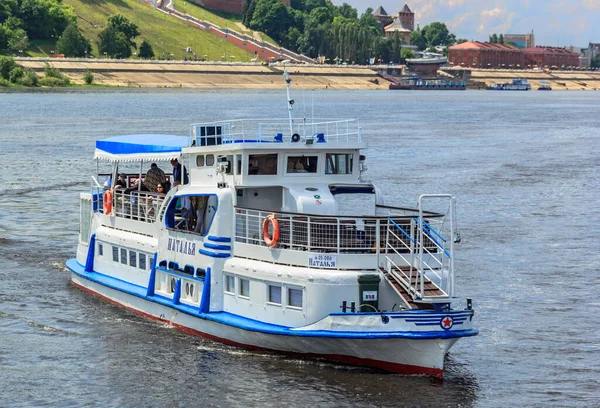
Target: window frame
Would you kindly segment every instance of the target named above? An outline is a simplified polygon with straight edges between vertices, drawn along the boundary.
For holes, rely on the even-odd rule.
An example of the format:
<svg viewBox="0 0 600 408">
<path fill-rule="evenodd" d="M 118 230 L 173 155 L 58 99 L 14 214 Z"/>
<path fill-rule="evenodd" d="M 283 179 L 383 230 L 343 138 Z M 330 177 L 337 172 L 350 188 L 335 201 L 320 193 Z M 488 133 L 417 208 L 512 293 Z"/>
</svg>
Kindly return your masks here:
<svg viewBox="0 0 600 408">
<path fill-rule="evenodd" d="M 304 298 L 303 293 L 304 295 L 304 291 L 301 287 L 293 286 L 287 286 L 286 289 L 286 308 L 296 310 L 303 310 L 304 302 Z M 300 306 L 298 306 L 291 304 L 291 302 L 293 298 L 291 291 L 298 291 L 300 294 Z"/>
<path fill-rule="evenodd" d="M 224 274 L 224 286 L 223 284 L 224 289 L 223 289 L 225 294 L 235 296 L 236 292 L 235 291 L 235 276 L 230 274 Z M 233 286 L 234 287 L 230 287 L 230 282 Z"/>
<path fill-rule="evenodd" d="M 269 305 L 278 306 L 280 307 L 283 306 L 283 286 L 279 284 L 274 284 L 268 283 L 267 286 L 267 302 L 265 302 Z M 271 295 L 271 288 L 274 288 L 279 289 L 279 301 L 278 303 L 273 301 Z"/>
<path fill-rule="evenodd" d="M 243 278 L 239 277 L 238 280 L 238 297 L 245 299 L 249 299 L 250 297 L 250 279 L 246 278 Z M 247 283 L 247 294 L 244 294 L 244 283 Z"/>
</svg>

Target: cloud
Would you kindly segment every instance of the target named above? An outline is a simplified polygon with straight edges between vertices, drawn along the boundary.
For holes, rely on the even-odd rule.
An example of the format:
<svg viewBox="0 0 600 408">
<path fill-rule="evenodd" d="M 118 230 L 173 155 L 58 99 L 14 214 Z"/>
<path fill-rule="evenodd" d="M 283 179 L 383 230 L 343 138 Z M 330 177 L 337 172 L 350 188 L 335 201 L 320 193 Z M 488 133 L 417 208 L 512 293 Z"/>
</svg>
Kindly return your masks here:
<svg viewBox="0 0 600 408">
<path fill-rule="evenodd" d="M 438 0 L 440 5 L 444 6 L 444 5 L 450 8 L 453 8 L 462 6 L 464 4 L 464 0 Z"/>
<path fill-rule="evenodd" d="M 480 14 L 480 15 L 482 19 L 495 18 L 500 16 L 506 12 L 506 11 L 497 7 L 496 8 L 489 10 L 483 10 Z"/>
</svg>

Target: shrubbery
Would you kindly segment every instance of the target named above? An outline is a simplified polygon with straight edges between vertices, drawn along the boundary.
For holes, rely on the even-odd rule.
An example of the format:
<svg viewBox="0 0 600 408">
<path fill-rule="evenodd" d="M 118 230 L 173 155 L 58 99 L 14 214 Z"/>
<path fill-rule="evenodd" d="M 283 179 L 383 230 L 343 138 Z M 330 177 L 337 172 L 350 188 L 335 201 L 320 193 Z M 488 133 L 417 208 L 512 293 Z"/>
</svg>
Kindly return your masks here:
<svg viewBox="0 0 600 408">
<path fill-rule="evenodd" d="M 83 77 L 85 84 L 90 85 L 92 84 L 94 80 L 94 76 L 92 72 L 88 70 L 84 73 Z"/>
<path fill-rule="evenodd" d="M 9 81 L 12 83 L 20 83 L 21 79 L 22 78 L 24 73 L 22 68 L 20 67 L 14 67 L 10 72 L 9 77 Z"/>
<path fill-rule="evenodd" d="M 25 86 L 32 87 L 38 86 L 39 80 L 38 76 L 37 75 L 33 70 L 29 69 L 25 69 L 24 72 L 23 76 L 21 80 L 21 84 Z"/>
<path fill-rule="evenodd" d="M 61 71 L 47 63 L 46 64 L 44 69 L 45 77 L 39 80 L 39 84 L 43 86 L 66 86 L 70 85 L 70 80 L 60 72 Z"/>
</svg>

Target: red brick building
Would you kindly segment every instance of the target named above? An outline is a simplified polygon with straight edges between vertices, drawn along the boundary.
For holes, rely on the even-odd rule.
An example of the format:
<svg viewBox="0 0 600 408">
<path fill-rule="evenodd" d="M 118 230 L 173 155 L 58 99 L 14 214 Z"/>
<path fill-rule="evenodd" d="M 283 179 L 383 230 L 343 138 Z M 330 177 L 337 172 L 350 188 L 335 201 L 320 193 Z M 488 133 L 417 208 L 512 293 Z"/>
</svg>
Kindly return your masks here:
<svg viewBox="0 0 600 408">
<path fill-rule="evenodd" d="M 522 50 L 513 46 L 502 44 L 496 44 L 474 41 L 458 44 L 449 48 L 449 53 L 448 60 L 452 65 L 476 68 L 515 68 L 524 67 L 524 54 Z"/>
<path fill-rule="evenodd" d="M 579 54 L 562 48 L 552 47 L 533 47 L 522 49 L 525 56 L 525 62 L 526 66 L 537 67 L 556 67 L 560 68 L 577 67 L 579 66 Z"/>
<path fill-rule="evenodd" d="M 217 11 L 239 14 L 243 12 L 244 0 L 188 0 L 192 2 Z M 290 6 L 291 0 L 280 0 L 288 6 Z"/>
<path fill-rule="evenodd" d="M 449 63 L 455 66 L 461 66 L 475 68 L 511 68 L 556 67 L 562 68 L 575 67 L 579 66 L 579 55 L 563 48 L 551 47 L 533 47 L 522 49 L 517 48 L 513 46 L 502 44 L 495 44 L 473 41 L 475 42 L 467 42 L 450 47 L 448 59 Z"/>
</svg>

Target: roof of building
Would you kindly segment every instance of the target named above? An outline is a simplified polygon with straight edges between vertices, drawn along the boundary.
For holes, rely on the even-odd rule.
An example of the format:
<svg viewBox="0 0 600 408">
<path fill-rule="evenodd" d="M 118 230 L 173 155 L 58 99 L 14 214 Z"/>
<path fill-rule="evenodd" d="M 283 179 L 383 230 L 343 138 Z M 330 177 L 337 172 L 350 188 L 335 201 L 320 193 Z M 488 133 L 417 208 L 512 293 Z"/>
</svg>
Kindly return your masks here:
<svg viewBox="0 0 600 408">
<path fill-rule="evenodd" d="M 399 13 L 413 13 L 410 9 L 406 3 L 405 3 L 404 7 L 401 9 Z"/>
<path fill-rule="evenodd" d="M 399 18 L 395 17 L 392 23 L 384 27 L 385 32 L 392 32 L 396 31 L 401 32 L 411 32 L 411 30 L 405 27 L 402 23 Z"/>
<path fill-rule="evenodd" d="M 554 54 L 575 55 L 579 54 L 563 48 L 547 46 L 536 46 L 534 47 L 525 48 L 522 50 L 526 53 L 531 53 Z"/>
<path fill-rule="evenodd" d="M 377 10 L 372 14 L 375 16 L 388 16 L 388 14 L 382 6 L 381 6 L 377 8 Z"/>
<path fill-rule="evenodd" d="M 471 49 L 490 50 L 513 51 L 519 50 L 519 48 L 511 45 L 503 44 L 491 43 L 475 41 L 469 41 L 459 44 L 455 45 L 449 48 L 449 50 Z"/>
</svg>

